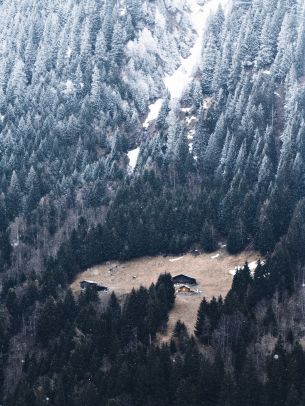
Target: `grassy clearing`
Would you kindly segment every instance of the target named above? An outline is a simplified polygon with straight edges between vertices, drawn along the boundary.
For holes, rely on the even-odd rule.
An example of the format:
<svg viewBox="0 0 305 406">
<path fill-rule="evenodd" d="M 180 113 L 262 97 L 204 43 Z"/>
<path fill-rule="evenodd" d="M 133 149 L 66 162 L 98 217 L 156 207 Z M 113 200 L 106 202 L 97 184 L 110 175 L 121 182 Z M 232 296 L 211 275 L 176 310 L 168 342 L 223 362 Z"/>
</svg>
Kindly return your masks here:
<svg viewBox="0 0 305 406">
<path fill-rule="evenodd" d="M 109 292 L 114 291 L 119 298 L 122 298 L 133 289 L 142 286 L 149 287 L 151 283 L 156 282 L 160 273 L 169 272 L 174 276 L 182 273 L 192 277 L 196 278 L 198 284 L 194 289 L 200 292 L 197 294 L 177 294 L 175 307 L 170 314 L 167 334 L 163 337 L 164 341 L 170 337 L 175 324 L 178 319 L 182 320 L 186 325 L 191 334 L 195 326 L 197 311 L 203 296 L 210 300 L 213 296 L 226 295 L 231 286 L 234 268 L 241 266 L 247 261 L 252 264 L 260 258 L 259 254 L 253 251 L 245 252 L 235 256 L 229 255 L 224 248 L 216 252 L 211 254 L 201 254 L 197 256 L 190 254 L 186 254 L 181 257 L 165 257 L 161 256 L 151 257 L 145 257 L 124 262 L 109 262 L 89 269 L 78 276 L 71 286 L 72 290 L 76 293 L 80 291 L 80 281 L 85 280 L 92 280 L 108 287 Z M 101 295 L 109 295 L 110 293 L 101 293 Z"/>
</svg>

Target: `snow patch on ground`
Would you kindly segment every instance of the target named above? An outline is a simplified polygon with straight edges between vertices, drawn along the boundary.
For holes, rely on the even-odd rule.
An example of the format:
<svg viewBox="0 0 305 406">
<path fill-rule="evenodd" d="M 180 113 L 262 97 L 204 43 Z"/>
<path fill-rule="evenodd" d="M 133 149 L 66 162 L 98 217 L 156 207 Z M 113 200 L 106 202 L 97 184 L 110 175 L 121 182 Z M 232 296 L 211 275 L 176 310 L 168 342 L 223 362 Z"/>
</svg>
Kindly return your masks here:
<svg viewBox="0 0 305 406">
<path fill-rule="evenodd" d="M 161 98 L 157 100 L 155 102 L 149 106 L 149 113 L 143 125 L 143 128 L 147 129 L 149 126 L 150 122 L 156 120 L 158 116 L 161 109 L 163 103 L 163 99 Z"/>
<path fill-rule="evenodd" d="M 234 269 L 230 270 L 229 269 L 229 274 L 232 274 L 230 275 L 235 276 L 235 274 L 236 274 L 238 270 L 243 269 L 239 266 Z"/>
<path fill-rule="evenodd" d="M 169 262 L 175 262 L 180 260 L 184 258 L 183 257 L 182 255 L 181 257 L 169 259 Z"/>
<path fill-rule="evenodd" d="M 248 266 L 252 275 L 254 275 L 257 265 L 258 264 L 257 261 L 254 261 L 250 263 L 249 262 Z"/>
<path fill-rule="evenodd" d="M 248 264 L 250 270 L 255 270 L 257 266 L 257 261 L 254 261 Z"/>
<path fill-rule="evenodd" d="M 219 257 L 220 256 L 219 252 L 218 254 L 216 254 L 212 256 L 211 255 L 211 259 L 215 259 Z"/>
<path fill-rule="evenodd" d="M 129 163 L 129 171 L 131 174 L 134 170 L 136 166 L 140 150 L 140 148 L 138 147 L 134 149 L 129 151 L 128 153 Z"/>
<path fill-rule="evenodd" d="M 259 261 L 253 261 L 249 263 L 248 266 L 250 270 L 252 275 L 253 275 L 257 266 L 258 262 Z M 229 271 L 229 275 L 230 273 L 233 277 L 236 274 L 237 270 L 242 269 L 242 267 L 237 267 L 237 268 L 230 270 Z"/>
<path fill-rule="evenodd" d="M 264 69 L 263 74 L 267 75 L 271 75 L 271 74 L 270 70 L 265 70 Z"/>
</svg>

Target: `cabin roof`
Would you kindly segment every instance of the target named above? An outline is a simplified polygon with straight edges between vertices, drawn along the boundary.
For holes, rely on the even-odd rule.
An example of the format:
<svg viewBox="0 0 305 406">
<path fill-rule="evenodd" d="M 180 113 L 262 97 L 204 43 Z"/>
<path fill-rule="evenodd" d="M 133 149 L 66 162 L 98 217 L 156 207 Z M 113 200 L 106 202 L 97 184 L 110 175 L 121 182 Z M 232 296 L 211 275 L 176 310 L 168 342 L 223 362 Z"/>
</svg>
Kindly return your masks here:
<svg viewBox="0 0 305 406">
<path fill-rule="evenodd" d="M 188 276 L 183 274 L 180 274 L 175 276 L 172 278 L 177 278 L 182 277 L 194 279 L 194 278 Z"/>
<path fill-rule="evenodd" d="M 99 288 L 103 290 L 108 290 L 108 288 L 107 287 L 102 285 L 95 281 L 85 280 L 84 280 L 80 282 L 81 288 L 83 284 L 84 285 L 91 285 L 97 287 L 95 288 Z"/>
<path fill-rule="evenodd" d="M 95 284 L 99 284 L 97 282 L 89 280 L 84 280 L 79 283 L 82 283 Z"/>
<path fill-rule="evenodd" d="M 181 280 L 185 281 L 189 281 L 191 283 L 196 283 L 196 279 L 183 274 L 178 274 L 180 275 L 177 275 L 172 278 L 173 280 L 173 282 Z"/>
</svg>

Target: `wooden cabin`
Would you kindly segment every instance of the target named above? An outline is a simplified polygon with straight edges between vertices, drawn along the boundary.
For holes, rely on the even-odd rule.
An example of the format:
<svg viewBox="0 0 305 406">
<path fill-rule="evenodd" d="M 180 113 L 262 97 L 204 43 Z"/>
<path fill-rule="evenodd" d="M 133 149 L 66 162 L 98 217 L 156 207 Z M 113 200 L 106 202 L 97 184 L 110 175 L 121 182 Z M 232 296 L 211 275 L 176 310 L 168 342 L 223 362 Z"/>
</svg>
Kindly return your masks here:
<svg viewBox="0 0 305 406">
<path fill-rule="evenodd" d="M 93 281 L 83 280 L 85 281 L 81 281 L 80 284 L 81 289 L 85 290 L 86 289 L 92 289 L 98 291 L 98 292 L 103 291 L 108 291 L 108 288 Z"/>
<path fill-rule="evenodd" d="M 180 274 L 178 275 L 173 277 L 172 280 L 174 284 L 179 284 L 196 285 L 197 283 L 196 279 L 182 274 Z"/>
<path fill-rule="evenodd" d="M 177 293 L 191 293 L 191 288 L 187 286 L 183 285 L 181 286 L 179 286 L 177 290 Z"/>
</svg>

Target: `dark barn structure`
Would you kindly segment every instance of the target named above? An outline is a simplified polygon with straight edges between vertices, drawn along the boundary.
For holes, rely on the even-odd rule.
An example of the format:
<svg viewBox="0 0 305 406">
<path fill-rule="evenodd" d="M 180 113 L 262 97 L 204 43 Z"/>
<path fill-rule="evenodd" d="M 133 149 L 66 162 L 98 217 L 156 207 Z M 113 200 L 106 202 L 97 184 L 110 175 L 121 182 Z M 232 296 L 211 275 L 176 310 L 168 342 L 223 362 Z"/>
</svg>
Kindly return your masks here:
<svg viewBox="0 0 305 406">
<path fill-rule="evenodd" d="M 197 284 L 196 279 L 182 274 L 175 276 L 172 279 L 173 283 L 176 284 L 182 284 L 195 285 Z"/>
<path fill-rule="evenodd" d="M 80 284 L 81 289 L 92 289 L 98 291 L 98 292 L 103 291 L 108 291 L 108 288 L 104 286 L 99 284 L 97 282 L 89 281 L 84 280 L 86 281 L 81 281 Z"/>
</svg>

